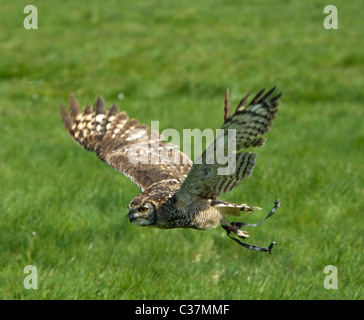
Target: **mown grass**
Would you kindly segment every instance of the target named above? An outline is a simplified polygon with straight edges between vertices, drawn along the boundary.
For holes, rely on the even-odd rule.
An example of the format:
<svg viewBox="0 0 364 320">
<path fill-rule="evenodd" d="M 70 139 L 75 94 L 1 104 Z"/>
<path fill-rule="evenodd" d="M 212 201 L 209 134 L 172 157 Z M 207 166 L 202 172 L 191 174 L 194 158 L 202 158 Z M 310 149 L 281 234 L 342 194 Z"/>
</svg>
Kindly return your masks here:
<svg viewBox="0 0 364 320">
<path fill-rule="evenodd" d="M 62 5 L 47 1 L 33 1 L 38 8 L 39 30 L 23 29 L 23 9 L 28 1 L 6 1 L 1 4 L 0 107 L 2 145 L 0 149 L 1 190 L 0 207 L 0 297 L 4 299 L 363 299 L 363 241 L 364 179 L 363 175 L 364 119 L 364 48 L 361 43 L 364 24 L 359 14 L 364 8 L 359 1 L 330 3 L 325 1 L 178 1 L 121 1 L 87 2 L 62 1 Z M 258 228 L 250 230 L 251 243 L 267 245 L 273 240 L 279 243 L 271 256 L 246 250 L 229 240 L 221 228 L 203 232 L 192 230 L 160 230 L 134 227 L 125 219 L 127 203 L 140 191 L 130 181 L 100 162 L 96 157 L 73 144 L 60 122 L 59 107 L 73 91 L 83 106 L 92 102 L 101 94 L 109 105 L 116 102 L 132 116 L 146 123 L 159 119 L 161 129 L 174 128 L 181 132 L 185 128 L 219 128 L 222 124 L 224 91 L 229 86 L 232 103 L 237 103 L 243 94 L 274 85 L 284 92 L 280 111 L 265 148 L 258 150 L 259 156 L 253 175 L 232 192 L 223 196 L 226 200 L 264 206 L 264 212 L 242 217 L 244 221 L 257 221 L 267 213 L 277 196 L 284 205 L 275 216 Z M 336 4 L 339 14 L 339 30 L 326 30 L 323 26 L 325 4 Z M 23 285 L 25 265 L 38 266 L 38 290 L 26 290 Z M 338 290 L 324 289 L 324 268 L 332 264 L 338 269 Z"/>
</svg>

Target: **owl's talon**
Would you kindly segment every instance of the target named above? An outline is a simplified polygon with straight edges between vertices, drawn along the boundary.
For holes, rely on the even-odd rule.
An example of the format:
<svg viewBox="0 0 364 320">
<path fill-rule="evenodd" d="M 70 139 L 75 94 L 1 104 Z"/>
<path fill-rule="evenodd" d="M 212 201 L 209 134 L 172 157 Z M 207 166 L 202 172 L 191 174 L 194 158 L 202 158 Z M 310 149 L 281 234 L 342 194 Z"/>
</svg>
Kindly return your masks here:
<svg viewBox="0 0 364 320">
<path fill-rule="evenodd" d="M 232 222 L 230 228 L 230 230 L 234 232 L 238 237 L 243 239 L 248 238 L 249 238 L 249 236 L 247 232 L 241 229 L 242 225 L 241 223 L 237 222 Z"/>
<path fill-rule="evenodd" d="M 276 242 L 272 242 L 268 247 L 263 247 L 250 244 L 242 242 L 236 238 L 232 237 L 229 233 L 233 232 L 240 238 L 244 239 L 249 237 L 249 235 L 244 231 L 240 229 L 243 227 L 255 227 L 261 224 L 262 223 L 276 212 L 279 207 L 281 207 L 281 204 L 278 199 L 274 202 L 274 206 L 270 212 L 268 214 L 261 222 L 253 224 L 251 224 L 240 222 L 232 222 L 228 225 L 222 225 L 222 227 L 226 230 L 228 237 L 235 241 L 236 242 L 240 245 L 248 249 L 255 251 L 268 252 L 270 255 L 272 252 L 273 246 L 277 244 Z"/>
<path fill-rule="evenodd" d="M 249 236 L 247 232 L 240 229 L 238 230 L 237 230 L 236 234 L 239 238 L 246 239 L 244 238 L 249 238 Z"/>
</svg>

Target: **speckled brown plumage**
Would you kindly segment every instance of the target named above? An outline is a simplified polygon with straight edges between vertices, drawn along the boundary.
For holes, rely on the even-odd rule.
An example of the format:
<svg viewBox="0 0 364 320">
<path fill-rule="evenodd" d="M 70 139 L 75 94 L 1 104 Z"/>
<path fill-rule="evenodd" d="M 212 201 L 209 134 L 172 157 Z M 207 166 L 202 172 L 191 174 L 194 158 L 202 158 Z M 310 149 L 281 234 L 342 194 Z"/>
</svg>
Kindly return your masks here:
<svg viewBox="0 0 364 320">
<path fill-rule="evenodd" d="M 261 209 L 244 204 L 238 205 L 218 199 L 219 194 L 233 190 L 242 181 L 252 173 L 257 155 L 254 153 L 241 150 L 247 148 L 260 147 L 264 145 L 266 139 L 261 136 L 269 131 L 278 110 L 280 94 L 269 100 L 274 88 L 263 96 L 264 90 L 258 93 L 246 107 L 248 96 L 242 99 L 233 115 L 230 115 L 230 104 L 228 90 L 225 99 L 223 135 L 215 139 L 227 139 L 228 129 L 236 129 L 236 152 L 229 155 L 236 158 L 236 169 L 230 174 L 224 175 L 218 174 L 218 169 L 225 166 L 217 163 L 208 164 L 206 160 L 206 151 L 202 154 L 200 163 L 194 163 L 183 153 L 167 142 L 163 142 L 158 133 L 149 130 L 148 126 L 141 124 L 135 119 L 130 119 L 125 111 L 119 112 L 118 107 L 114 105 L 106 112 L 103 98 L 98 98 L 93 107 L 89 106 L 82 110 L 72 94 L 69 101 L 69 113 L 61 105 L 61 117 L 67 131 L 76 142 L 87 150 L 94 152 L 103 161 L 132 180 L 143 191 L 128 204 L 130 222 L 143 226 L 151 226 L 161 228 L 190 228 L 205 230 L 221 225 L 242 238 L 248 237 L 247 233 L 227 222 L 225 215 L 239 216 L 241 212 Z M 172 160 L 168 163 L 152 162 L 155 156 L 164 153 L 169 155 Z M 139 163 L 130 162 L 130 152 L 135 152 L 137 146 Z"/>
</svg>

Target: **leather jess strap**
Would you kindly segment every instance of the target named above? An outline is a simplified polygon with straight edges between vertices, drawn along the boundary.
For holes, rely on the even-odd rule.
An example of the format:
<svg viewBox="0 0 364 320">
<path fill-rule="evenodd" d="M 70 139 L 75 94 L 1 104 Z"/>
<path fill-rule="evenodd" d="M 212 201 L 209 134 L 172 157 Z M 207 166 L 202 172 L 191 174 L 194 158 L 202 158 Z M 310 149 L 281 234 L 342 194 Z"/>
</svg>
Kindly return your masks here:
<svg viewBox="0 0 364 320">
<path fill-rule="evenodd" d="M 261 224 L 270 217 L 277 211 L 278 207 L 281 207 L 281 204 L 278 199 L 274 202 L 274 206 L 272 209 L 264 219 L 258 223 L 254 224 L 250 224 L 241 222 L 232 222 L 230 228 L 224 228 L 227 232 L 228 237 L 235 241 L 236 242 L 240 245 L 248 249 L 255 251 L 267 252 L 271 253 L 273 246 L 277 244 L 276 242 L 272 242 L 268 247 L 264 247 L 246 243 L 243 242 L 238 239 L 231 236 L 230 235 L 232 228 L 235 227 L 241 228 L 242 227 L 255 227 L 260 225 Z"/>
</svg>

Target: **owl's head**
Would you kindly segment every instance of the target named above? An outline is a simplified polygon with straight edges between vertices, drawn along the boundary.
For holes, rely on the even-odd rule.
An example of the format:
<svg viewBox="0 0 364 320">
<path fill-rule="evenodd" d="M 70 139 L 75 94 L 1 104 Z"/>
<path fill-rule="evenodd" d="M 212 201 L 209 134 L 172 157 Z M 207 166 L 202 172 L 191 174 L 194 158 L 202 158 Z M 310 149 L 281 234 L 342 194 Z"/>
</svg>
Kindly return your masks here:
<svg viewBox="0 0 364 320">
<path fill-rule="evenodd" d="M 128 205 L 129 213 L 127 216 L 128 217 L 130 222 L 140 226 L 149 226 L 154 224 L 156 220 L 156 208 L 154 204 L 150 202 L 140 202 L 134 201 L 135 199 Z"/>
</svg>

